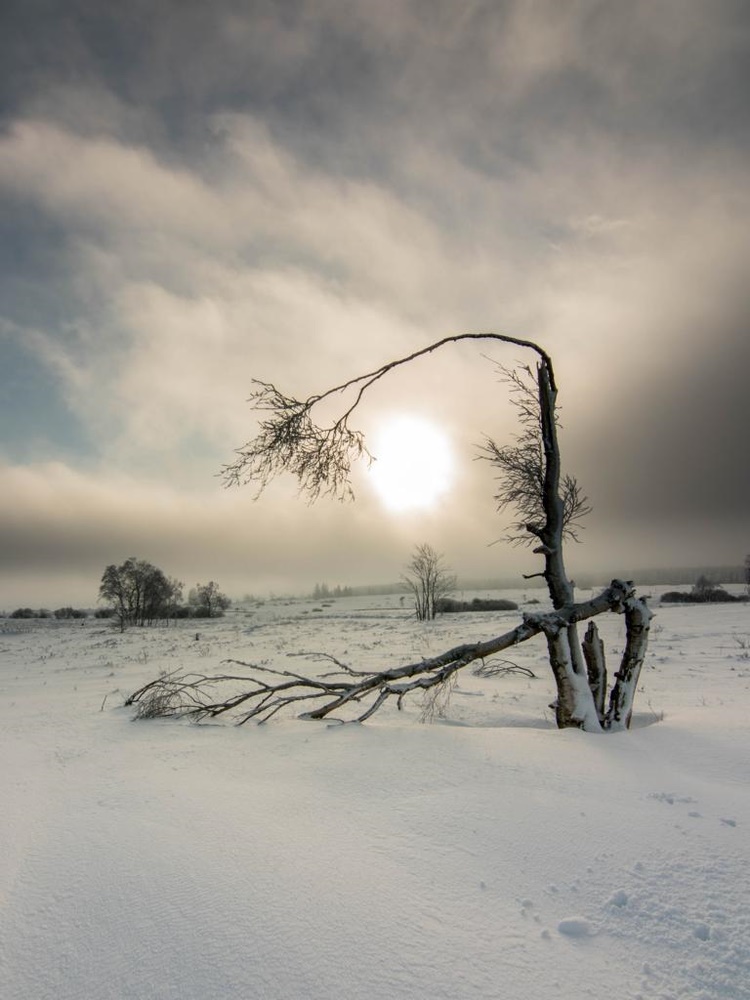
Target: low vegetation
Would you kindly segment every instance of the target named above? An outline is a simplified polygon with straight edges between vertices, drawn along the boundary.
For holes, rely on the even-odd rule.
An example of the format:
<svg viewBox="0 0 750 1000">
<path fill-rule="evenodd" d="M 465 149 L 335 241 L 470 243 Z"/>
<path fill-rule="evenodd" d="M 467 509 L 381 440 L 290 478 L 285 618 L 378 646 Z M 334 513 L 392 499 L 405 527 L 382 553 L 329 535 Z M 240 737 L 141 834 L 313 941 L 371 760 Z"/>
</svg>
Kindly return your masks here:
<svg viewBox="0 0 750 1000">
<path fill-rule="evenodd" d="M 705 576 L 700 576 L 690 591 L 670 591 L 663 594 L 661 598 L 661 603 L 722 603 L 743 602 L 748 600 L 748 595 L 732 595 L 720 586 L 713 583 Z"/>
<path fill-rule="evenodd" d="M 509 611 L 518 609 L 517 603 L 506 599 L 487 599 L 475 598 L 470 601 L 462 601 L 450 598 L 442 598 L 436 602 L 436 613 L 441 614 L 498 611 Z"/>
</svg>

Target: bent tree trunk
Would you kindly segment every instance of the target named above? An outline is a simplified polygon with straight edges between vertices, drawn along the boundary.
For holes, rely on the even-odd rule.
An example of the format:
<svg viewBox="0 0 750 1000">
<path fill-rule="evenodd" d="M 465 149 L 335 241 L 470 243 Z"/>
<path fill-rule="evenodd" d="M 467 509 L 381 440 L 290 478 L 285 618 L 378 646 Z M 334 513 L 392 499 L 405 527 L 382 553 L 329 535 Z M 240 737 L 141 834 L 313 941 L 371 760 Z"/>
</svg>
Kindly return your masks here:
<svg viewBox="0 0 750 1000">
<path fill-rule="evenodd" d="M 549 662 L 557 685 L 556 718 L 558 728 L 579 727 L 587 731 L 627 728 L 630 724 L 634 696 L 647 645 L 651 613 L 644 600 L 636 598 L 629 584 L 631 593 L 611 609 L 625 614 L 626 632 L 625 652 L 612 689 L 609 707 L 605 714 L 606 670 L 603 647 L 599 641 L 596 650 L 587 652 L 587 645 L 580 642 L 575 618 L 569 621 L 552 616 L 545 621 L 543 628 L 548 647 Z M 556 389 L 551 364 L 543 358 L 537 369 L 539 412 L 544 462 L 542 501 L 545 519 L 542 524 L 527 523 L 526 530 L 539 540 L 534 551 L 544 557 L 545 567 L 543 572 L 554 608 L 561 611 L 574 605 L 574 588 L 566 572 L 563 555 L 564 512 L 560 489 L 561 466 L 556 417 Z M 595 643 L 591 637 L 589 648 Z"/>
<path fill-rule="evenodd" d="M 590 732 L 615 731 L 629 727 L 636 688 L 647 648 L 651 614 L 644 599 L 636 597 L 632 584 L 616 580 L 597 597 L 578 605 L 564 564 L 563 543 L 566 531 L 566 500 L 579 515 L 586 512 L 585 498 L 579 497 L 575 481 L 566 476 L 561 490 L 561 463 L 556 420 L 557 389 L 550 356 L 534 342 L 488 332 L 450 336 L 412 354 L 302 401 L 284 395 L 272 383 L 260 382 L 251 397 L 255 409 L 271 415 L 261 421 L 257 436 L 237 451 L 238 458 L 223 470 L 227 485 L 255 483 L 258 495 L 274 476 L 285 470 L 296 476 L 300 490 L 314 500 L 324 492 L 342 498 L 352 495 L 349 477 L 351 462 L 367 453 L 362 434 L 349 428 L 348 420 L 368 389 L 391 371 L 450 344 L 465 341 L 491 340 L 532 350 L 537 356 L 536 379 L 520 409 L 527 427 L 534 425 L 534 434 L 518 449 L 493 449 L 500 468 L 510 475 L 511 488 L 499 497 L 501 507 L 509 503 L 521 511 L 521 524 L 544 561 L 543 571 L 532 575 L 545 578 L 554 610 L 548 614 L 525 616 L 521 625 L 496 639 L 460 645 L 428 660 L 375 672 L 360 672 L 325 655 L 339 667 L 339 679 L 330 674 L 314 678 L 262 666 L 229 661 L 250 670 L 249 674 L 213 676 L 172 674 L 147 684 L 128 699 L 127 704 L 137 704 L 140 717 L 180 714 L 199 719 L 235 712 L 239 723 L 253 719 L 262 723 L 285 707 L 298 706 L 308 718 L 325 718 L 335 711 L 357 709 L 346 721 L 365 721 L 391 697 L 400 704 L 407 693 L 428 690 L 447 681 L 460 668 L 543 633 L 557 690 L 556 715 L 558 727 L 578 727 Z M 605 710 L 607 672 L 603 647 L 594 626 L 581 644 L 576 624 L 608 610 L 624 615 L 627 640 Z M 315 425 L 310 414 L 316 405 L 331 395 L 352 392 L 355 400 L 328 428 Z M 216 697 L 216 689 L 244 685 L 225 697 Z M 525 450 L 531 440 L 530 458 Z"/>
</svg>

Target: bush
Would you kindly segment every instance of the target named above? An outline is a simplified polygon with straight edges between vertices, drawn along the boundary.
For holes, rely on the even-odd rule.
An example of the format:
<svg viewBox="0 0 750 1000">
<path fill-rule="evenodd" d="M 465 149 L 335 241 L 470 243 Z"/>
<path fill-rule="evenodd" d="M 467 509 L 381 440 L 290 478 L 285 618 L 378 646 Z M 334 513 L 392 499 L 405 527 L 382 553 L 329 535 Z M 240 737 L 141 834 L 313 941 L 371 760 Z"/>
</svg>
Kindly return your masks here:
<svg viewBox="0 0 750 1000">
<path fill-rule="evenodd" d="M 87 613 L 82 610 L 69 607 L 65 607 L 54 610 L 54 617 L 57 619 L 82 619 L 87 617 Z"/>
<path fill-rule="evenodd" d="M 485 599 L 475 598 L 470 602 L 459 601 L 451 598 L 442 598 L 435 602 L 436 613 L 455 613 L 517 610 L 518 606 L 515 602 L 504 599 Z"/>
<path fill-rule="evenodd" d="M 13 619 L 31 619 L 40 617 L 39 612 L 36 610 L 26 607 L 27 608 L 18 608 L 11 613 L 9 617 Z"/>
<path fill-rule="evenodd" d="M 691 602 L 693 599 L 691 593 L 687 592 L 673 591 L 663 593 L 660 599 L 662 603 L 680 603 Z"/>
<path fill-rule="evenodd" d="M 745 595 L 734 596 L 720 587 L 713 587 L 699 590 L 694 589 L 690 592 L 672 591 L 664 593 L 661 597 L 661 603 L 722 603 L 745 602 L 749 599 Z"/>
</svg>

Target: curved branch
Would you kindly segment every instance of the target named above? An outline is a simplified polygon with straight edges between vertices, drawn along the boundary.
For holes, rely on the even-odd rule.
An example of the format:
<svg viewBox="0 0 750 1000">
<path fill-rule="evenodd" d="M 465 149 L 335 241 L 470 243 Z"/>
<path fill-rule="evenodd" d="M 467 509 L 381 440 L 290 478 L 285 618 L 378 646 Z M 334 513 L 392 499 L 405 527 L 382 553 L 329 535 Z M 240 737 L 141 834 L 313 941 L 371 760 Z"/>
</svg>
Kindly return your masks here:
<svg viewBox="0 0 750 1000">
<path fill-rule="evenodd" d="M 286 396 L 270 383 L 254 379 L 255 389 L 248 398 L 254 409 L 272 414 L 260 422 L 258 435 L 236 450 L 237 460 L 221 468 L 221 476 L 226 486 L 257 483 L 257 496 L 280 471 L 289 471 L 297 478 L 299 489 L 313 502 L 323 494 L 343 499 L 353 497 L 350 481 L 351 464 L 365 455 L 369 456 L 362 433 L 349 428 L 348 421 L 369 388 L 393 370 L 434 352 L 447 345 L 464 341 L 493 340 L 533 350 L 540 358 L 553 390 L 555 385 L 551 357 L 538 345 L 531 341 L 490 332 L 449 336 L 410 354 L 304 400 Z M 323 400 L 356 388 L 355 399 L 337 420 L 327 428 L 316 425 L 311 418 L 312 409 Z"/>
<path fill-rule="evenodd" d="M 493 332 L 450 335 L 407 356 L 388 363 L 373 371 L 354 378 L 319 395 L 310 397 L 308 401 L 314 404 L 330 396 L 343 391 L 356 385 L 360 386 L 355 401 L 341 419 L 346 419 L 358 405 L 367 389 L 390 371 L 436 351 L 450 343 L 455 343 L 468 340 L 494 340 L 530 349 L 536 352 L 549 371 L 551 387 L 556 391 L 551 358 L 540 346 L 531 341 Z"/>
</svg>

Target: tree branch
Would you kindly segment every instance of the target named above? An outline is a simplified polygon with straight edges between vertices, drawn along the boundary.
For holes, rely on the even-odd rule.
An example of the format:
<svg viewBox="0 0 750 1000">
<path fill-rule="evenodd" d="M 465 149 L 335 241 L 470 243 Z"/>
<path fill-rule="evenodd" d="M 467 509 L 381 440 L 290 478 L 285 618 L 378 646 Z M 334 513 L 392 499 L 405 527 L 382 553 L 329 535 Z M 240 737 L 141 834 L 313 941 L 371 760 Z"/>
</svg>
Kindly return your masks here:
<svg viewBox="0 0 750 1000">
<path fill-rule="evenodd" d="M 223 467 L 220 474 L 226 486 L 256 483 L 256 498 L 279 472 L 288 471 L 296 477 L 299 489 L 312 503 L 322 495 L 330 495 L 342 500 L 354 497 L 350 482 L 351 464 L 365 455 L 370 457 L 361 432 L 349 429 L 348 420 L 368 389 L 393 370 L 434 352 L 448 344 L 466 341 L 491 340 L 531 349 L 538 355 L 547 369 L 553 387 L 554 381 L 551 359 L 542 348 L 530 341 L 494 333 L 478 333 L 449 336 L 407 356 L 388 363 L 372 371 L 349 380 L 322 393 L 300 400 L 285 395 L 270 383 L 254 379 L 252 384 L 257 387 L 249 396 L 253 409 L 271 416 L 260 421 L 258 435 L 236 450 L 237 460 Z M 343 393 L 356 388 L 355 400 L 332 425 L 323 428 L 312 421 L 311 412 L 316 405 L 329 397 Z"/>
</svg>

